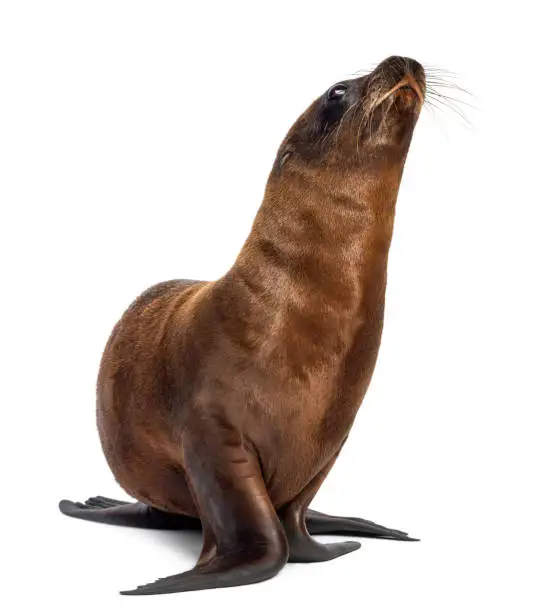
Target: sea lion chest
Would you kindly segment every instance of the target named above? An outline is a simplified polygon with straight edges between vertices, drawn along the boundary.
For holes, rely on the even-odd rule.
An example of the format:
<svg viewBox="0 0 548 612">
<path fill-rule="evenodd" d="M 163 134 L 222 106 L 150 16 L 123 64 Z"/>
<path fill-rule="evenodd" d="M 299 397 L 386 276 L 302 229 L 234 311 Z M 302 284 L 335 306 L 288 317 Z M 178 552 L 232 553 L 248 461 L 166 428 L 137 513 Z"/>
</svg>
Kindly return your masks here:
<svg viewBox="0 0 548 612">
<path fill-rule="evenodd" d="M 241 306 L 232 309 L 213 297 L 208 304 L 216 304 L 225 312 L 239 313 L 237 322 L 228 317 L 220 324 L 218 317 L 211 317 L 207 326 L 215 342 L 203 356 L 201 371 L 204 383 L 197 395 L 216 405 L 220 415 L 220 421 L 241 432 L 243 443 L 250 445 L 258 458 L 270 496 L 275 506 L 280 506 L 294 498 L 339 450 L 347 437 L 372 375 L 380 341 L 384 300 L 362 305 L 359 316 L 354 310 L 314 307 L 314 300 L 309 298 L 310 306 L 306 312 L 288 305 L 263 309 Z"/>
</svg>

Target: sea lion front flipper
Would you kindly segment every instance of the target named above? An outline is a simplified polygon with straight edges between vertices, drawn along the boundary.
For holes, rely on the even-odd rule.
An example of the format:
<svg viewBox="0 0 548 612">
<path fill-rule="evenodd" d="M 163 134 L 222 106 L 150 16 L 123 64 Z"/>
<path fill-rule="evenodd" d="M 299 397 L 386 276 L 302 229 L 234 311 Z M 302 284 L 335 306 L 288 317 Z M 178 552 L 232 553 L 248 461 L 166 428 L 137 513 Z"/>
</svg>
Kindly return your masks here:
<svg viewBox="0 0 548 612">
<path fill-rule="evenodd" d="M 418 541 L 420 540 L 408 536 L 407 532 L 387 528 L 370 521 L 355 517 L 348 517 L 332 516 L 308 509 L 305 514 L 306 526 L 310 534 L 317 535 L 350 535 L 360 537 L 364 537 L 399 540 L 406 541 Z"/>
<path fill-rule="evenodd" d="M 358 542 L 350 541 L 323 544 L 318 542 L 311 537 L 305 518 L 305 512 L 308 505 L 313 498 L 336 459 L 336 455 L 329 462 L 310 482 L 293 501 L 278 512 L 283 524 L 289 544 L 289 562 L 320 562 L 330 560 L 356 550 L 362 545 Z"/>
<path fill-rule="evenodd" d="M 244 448 L 238 433 L 219 436 L 218 430 L 211 436 L 203 427 L 207 420 L 200 415 L 203 420 L 190 435 L 188 426 L 183 434 L 185 478 L 199 512 L 204 532 L 204 541 L 201 555 L 195 567 L 190 571 L 164 578 L 130 591 L 121 591 L 125 595 L 151 595 L 236 586 L 255 583 L 273 577 L 287 562 L 288 546 L 282 525 L 269 498 L 257 460 Z"/>
<path fill-rule="evenodd" d="M 141 528 L 165 530 L 198 530 L 202 528 L 199 519 L 187 516 L 168 513 L 139 502 L 133 503 L 116 500 L 100 496 L 90 498 L 83 503 L 63 500 L 58 504 L 62 513 L 68 516 L 105 524 Z"/>
</svg>

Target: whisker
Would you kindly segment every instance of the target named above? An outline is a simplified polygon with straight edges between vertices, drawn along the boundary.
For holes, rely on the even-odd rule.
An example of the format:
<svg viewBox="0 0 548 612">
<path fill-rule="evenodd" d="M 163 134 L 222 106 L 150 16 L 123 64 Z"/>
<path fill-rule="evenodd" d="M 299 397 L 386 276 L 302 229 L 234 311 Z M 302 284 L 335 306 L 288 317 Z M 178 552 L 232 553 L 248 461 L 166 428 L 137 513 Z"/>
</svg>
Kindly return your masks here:
<svg viewBox="0 0 548 612">
<path fill-rule="evenodd" d="M 356 151 L 359 156 L 359 142 L 362 126 L 364 119 L 366 119 L 367 115 L 367 109 L 364 108 L 364 111 L 360 120 L 358 127 L 356 138 Z"/>
<path fill-rule="evenodd" d="M 434 115 L 435 111 L 444 112 L 449 111 L 453 113 L 470 128 L 474 129 L 473 125 L 464 111 L 462 107 L 467 107 L 477 111 L 478 107 L 473 104 L 466 99 L 462 99 L 463 96 L 475 99 L 474 95 L 455 81 L 459 74 L 437 66 L 428 64 L 423 64 L 425 75 L 425 105 L 428 105 Z"/>
<path fill-rule="evenodd" d="M 426 84 L 444 88 L 456 90 L 468 96 L 474 97 L 472 93 L 467 90 L 459 84 L 454 82 L 455 78 L 454 73 L 445 74 L 440 72 L 435 72 L 430 69 L 425 67 Z"/>
<path fill-rule="evenodd" d="M 426 82 L 427 86 L 430 85 L 438 87 L 444 89 L 451 89 L 456 90 L 471 97 L 476 97 L 472 93 L 467 90 L 459 85 L 445 81 L 438 80 L 430 78 L 427 75 Z"/>
<path fill-rule="evenodd" d="M 443 96 L 437 95 L 431 93 L 430 96 L 433 95 L 435 100 L 439 103 L 453 110 L 458 113 L 464 118 L 466 117 L 465 112 L 459 108 L 458 104 L 455 103 L 451 100 Z"/>
<path fill-rule="evenodd" d="M 442 98 L 448 100 L 450 100 L 458 104 L 462 104 L 467 106 L 475 110 L 480 110 L 476 106 L 464 100 L 459 99 L 442 93 L 435 90 L 427 86 L 426 91 L 427 95 L 434 96 L 438 98 Z"/>
<path fill-rule="evenodd" d="M 470 121 L 463 111 L 452 105 L 440 99 L 436 99 L 440 106 L 437 107 L 441 109 L 445 108 L 451 111 L 457 115 L 461 119 L 470 127 L 473 127 Z"/>
<path fill-rule="evenodd" d="M 360 101 L 358 98 L 352 105 L 349 106 L 349 107 L 344 113 L 340 120 L 336 130 L 334 140 L 337 144 L 340 133 L 343 124 L 346 117 L 356 108 Z"/>
<path fill-rule="evenodd" d="M 423 63 L 422 65 L 426 73 L 427 72 L 436 73 L 440 74 L 447 75 L 453 78 L 456 78 L 460 77 L 460 74 L 446 69 L 436 65 Z"/>
<path fill-rule="evenodd" d="M 449 102 L 442 97 L 434 98 L 430 97 L 429 102 L 431 105 L 441 111 L 445 109 L 449 110 L 456 114 L 468 127 L 474 129 L 473 125 L 464 112 L 455 105 Z"/>
<path fill-rule="evenodd" d="M 446 142 L 449 142 L 449 138 L 446 130 L 442 120 L 441 119 L 438 114 L 439 107 L 435 106 L 430 100 L 425 100 L 424 106 L 440 127 L 445 138 Z"/>
</svg>

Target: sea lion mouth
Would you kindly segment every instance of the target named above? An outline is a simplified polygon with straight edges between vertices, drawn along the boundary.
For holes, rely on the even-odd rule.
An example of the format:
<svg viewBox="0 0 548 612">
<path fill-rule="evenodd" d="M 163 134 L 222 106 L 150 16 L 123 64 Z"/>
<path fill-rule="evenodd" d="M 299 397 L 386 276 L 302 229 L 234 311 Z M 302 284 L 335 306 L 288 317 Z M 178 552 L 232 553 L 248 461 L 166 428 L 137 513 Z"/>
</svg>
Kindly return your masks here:
<svg viewBox="0 0 548 612">
<path fill-rule="evenodd" d="M 381 104 L 388 98 L 394 94 L 398 95 L 407 105 L 417 100 L 419 108 L 421 107 L 424 101 L 424 85 L 421 86 L 416 77 L 410 74 L 406 74 L 402 79 L 386 92 L 377 100 L 376 100 L 373 108 L 377 107 Z"/>
</svg>

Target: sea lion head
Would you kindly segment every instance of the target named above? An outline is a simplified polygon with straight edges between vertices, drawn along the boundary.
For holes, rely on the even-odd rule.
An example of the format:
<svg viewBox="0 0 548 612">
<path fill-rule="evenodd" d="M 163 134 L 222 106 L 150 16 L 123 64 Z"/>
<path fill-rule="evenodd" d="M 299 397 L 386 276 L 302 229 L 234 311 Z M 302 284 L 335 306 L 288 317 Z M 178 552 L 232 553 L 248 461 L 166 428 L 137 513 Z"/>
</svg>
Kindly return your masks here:
<svg viewBox="0 0 548 612">
<path fill-rule="evenodd" d="M 392 56 L 383 61 L 369 74 L 337 83 L 314 101 L 292 126 L 279 149 L 273 171 L 273 177 L 282 177 L 286 174 L 297 174 L 312 180 L 316 179 L 334 185 L 341 181 L 349 181 L 348 189 L 357 189 L 358 183 L 364 184 L 364 179 L 378 183 L 379 179 L 397 189 L 414 128 L 421 110 L 425 94 L 425 72 L 417 61 L 406 57 Z"/>
</svg>

